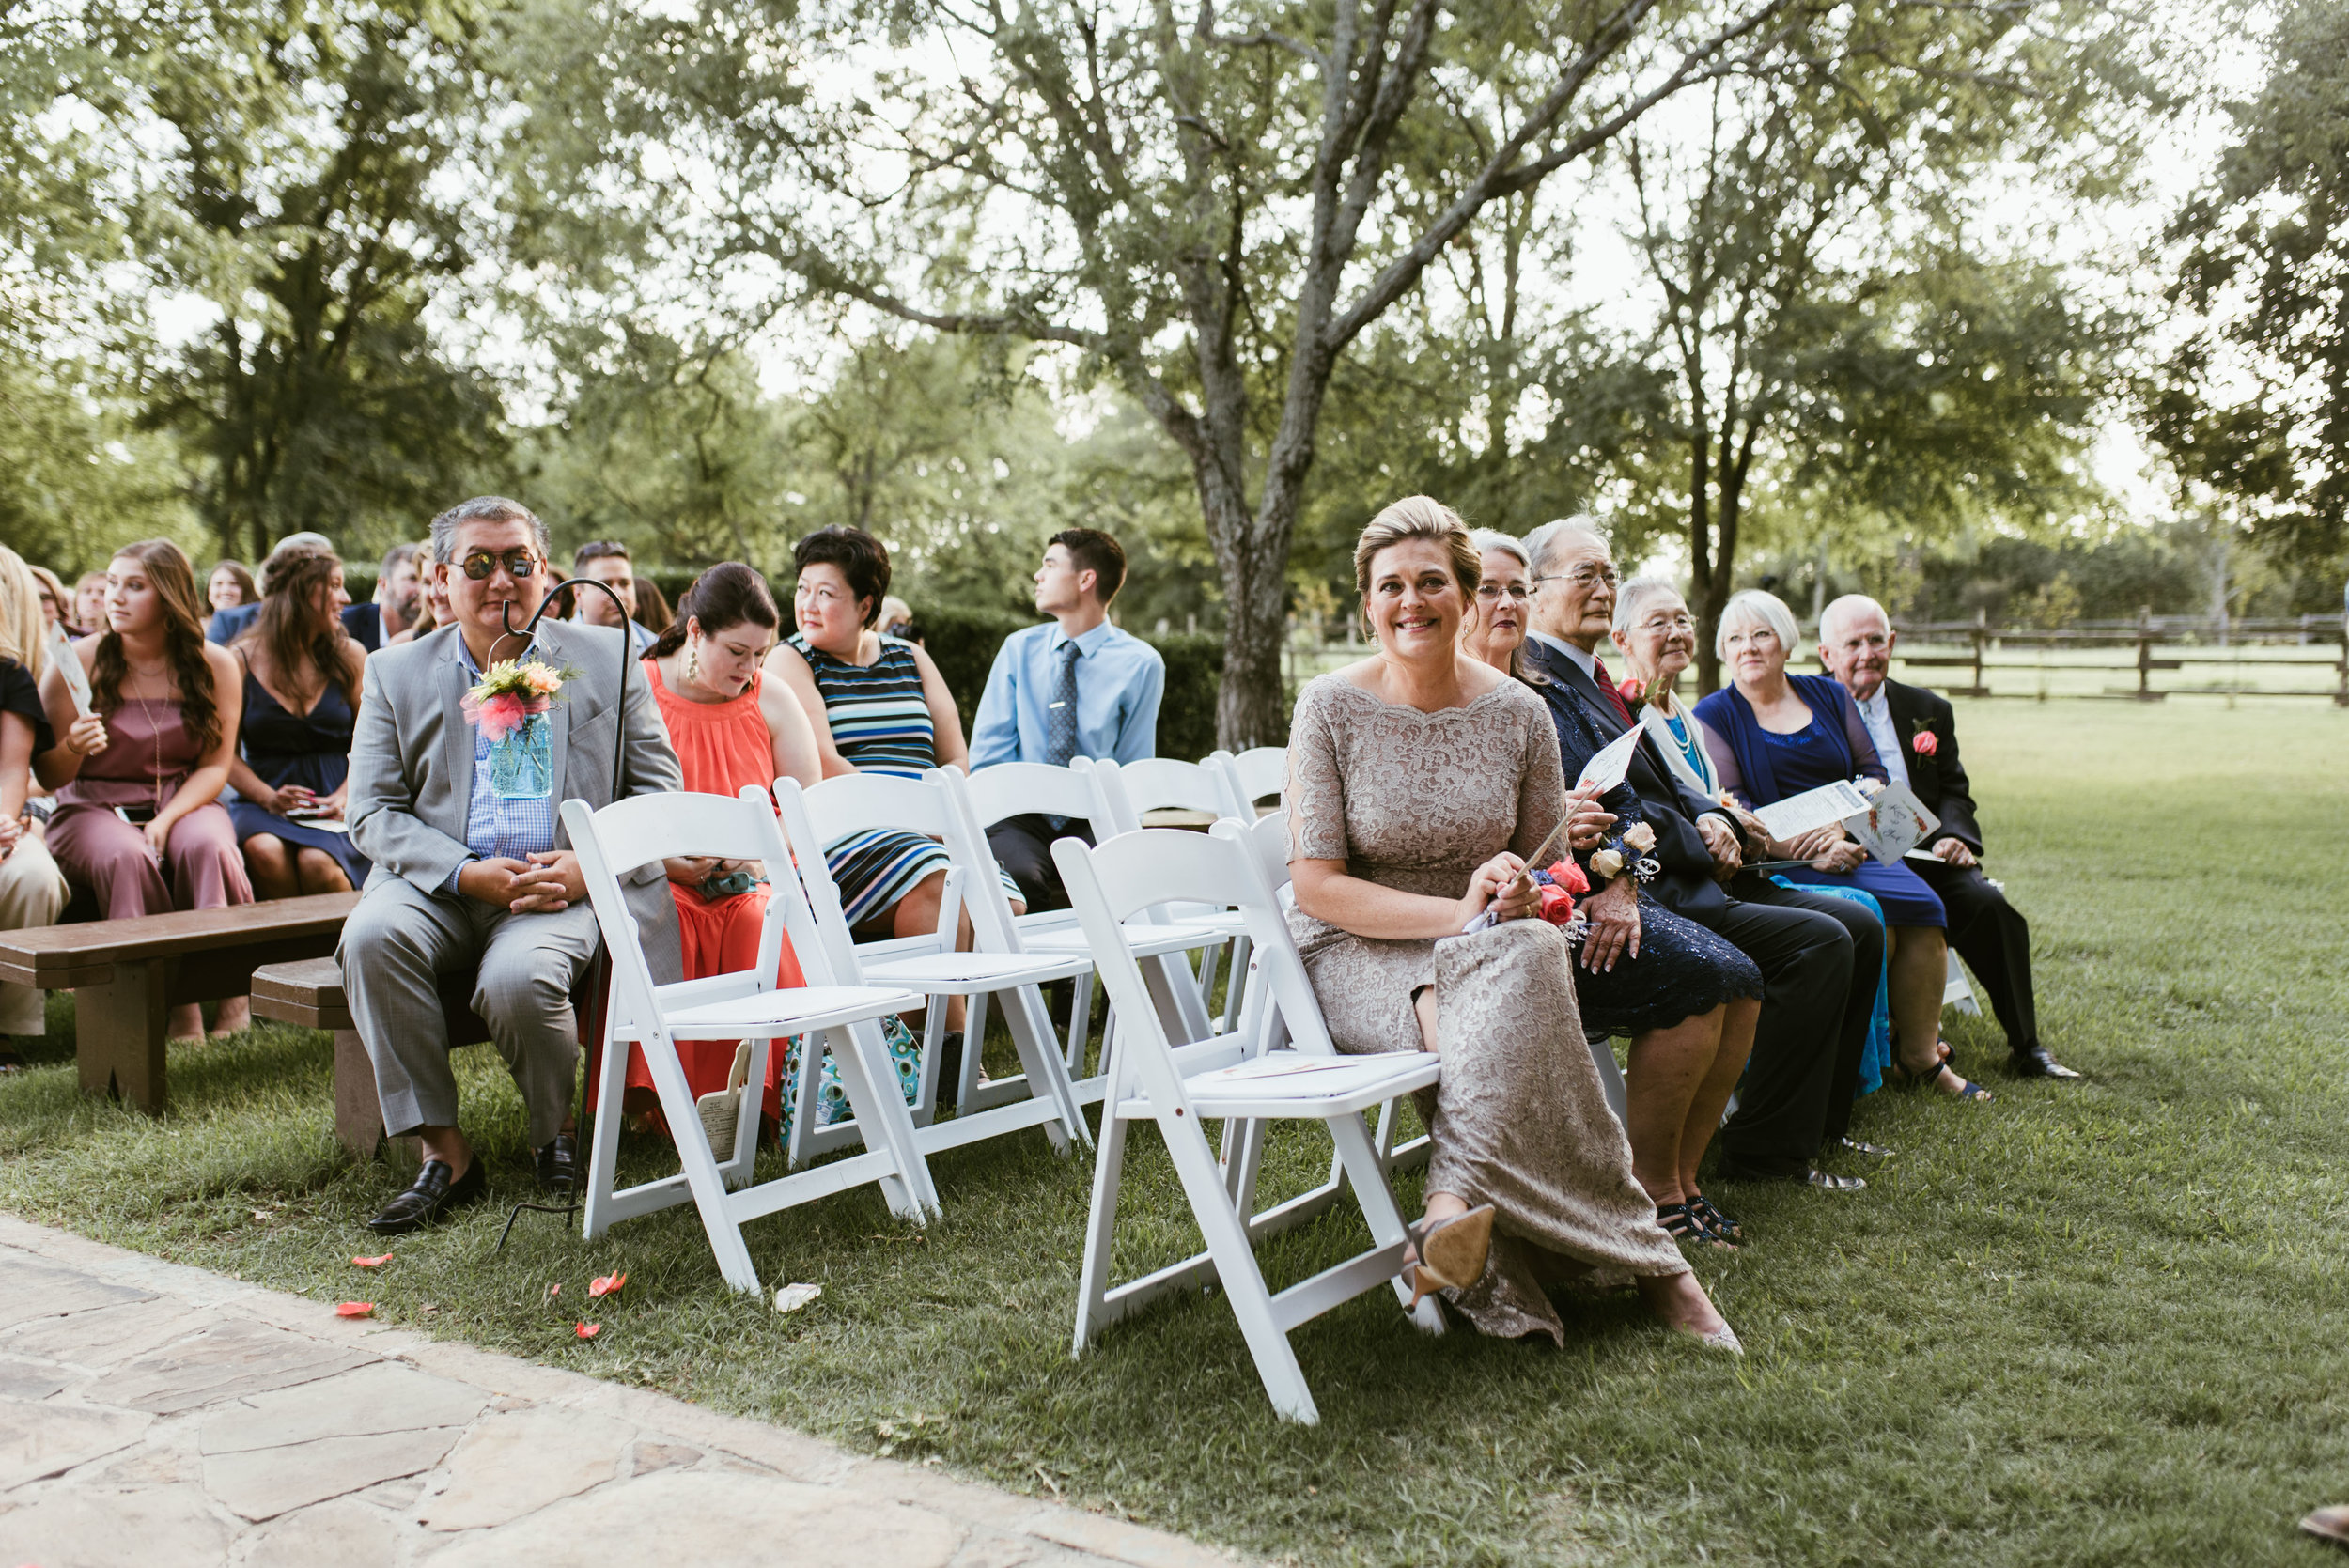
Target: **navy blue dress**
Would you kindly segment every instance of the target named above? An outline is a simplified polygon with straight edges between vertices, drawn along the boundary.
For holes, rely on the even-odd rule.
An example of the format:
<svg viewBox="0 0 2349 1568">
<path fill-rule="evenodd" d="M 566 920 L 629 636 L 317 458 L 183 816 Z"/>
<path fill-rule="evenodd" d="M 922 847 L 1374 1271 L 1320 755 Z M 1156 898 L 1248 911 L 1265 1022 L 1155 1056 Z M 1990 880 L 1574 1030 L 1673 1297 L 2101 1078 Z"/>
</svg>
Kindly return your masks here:
<svg viewBox="0 0 2349 1568">
<path fill-rule="evenodd" d="M 240 738 L 245 761 L 257 775 L 274 787 L 303 786 L 321 799 L 343 787 L 356 718 L 340 687 L 331 682 L 307 717 L 289 711 L 272 695 L 248 667 L 244 678 L 244 696 Z M 226 801 L 240 844 L 257 835 L 273 834 L 291 846 L 320 849 L 335 858 L 355 889 L 363 887 L 372 863 L 352 846 L 347 834 L 272 814 L 247 800 Z"/>
<path fill-rule="evenodd" d="M 1725 785 L 1757 808 L 1834 782 L 1867 776 L 1883 783 L 1887 777 L 1847 696 L 1837 683 L 1819 676 L 1789 675 L 1790 682 L 1812 714 L 1809 724 L 1791 736 L 1763 730 L 1743 695 L 1733 687 L 1723 688 L 1698 704 L 1697 714 L 1726 744 L 1729 755 L 1715 754 Z M 1882 864 L 1870 858 L 1850 873 L 1829 873 L 1808 867 L 1790 876 L 1795 886 L 1856 887 L 1877 898 L 1886 926 L 1947 926 L 1942 901 L 1906 863 Z"/>
</svg>

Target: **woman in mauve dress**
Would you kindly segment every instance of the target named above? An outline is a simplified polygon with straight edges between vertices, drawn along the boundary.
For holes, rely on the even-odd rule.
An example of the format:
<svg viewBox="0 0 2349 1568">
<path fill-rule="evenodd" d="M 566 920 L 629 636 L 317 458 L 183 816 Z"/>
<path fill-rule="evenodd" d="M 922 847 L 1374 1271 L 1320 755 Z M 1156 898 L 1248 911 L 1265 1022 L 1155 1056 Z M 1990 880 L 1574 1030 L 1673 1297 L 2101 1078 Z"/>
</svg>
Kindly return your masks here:
<svg viewBox="0 0 2349 1568">
<path fill-rule="evenodd" d="M 1607 1101 L 1582 1033 L 1565 936 L 1541 920 L 1523 862 L 1569 809 L 1554 728 L 1539 695 L 1458 647 L 1460 629 L 1480 576 L 1481 556 L 1456 515 L 1424 496 L 1390 505 L 1367 527 L 1356 550 L 1357 581 L 1378 653 L 1309 683 L 1298 701 L 1287 753 L 1295 936 L 1333 1040 L 1347 1052 L 1435 1049 L 1444 1067 L 1429 1123 L 1433 1149 L 1410 1267 L 1418 1291 L 1438 1290 L 1483 1333 L 1512 1337 L 1539 1333 L 1563 1345 L 1564 1329 L 1548 1289 L 1634 1285 L 1658 1318 L 1711 1346 L 1736 1350 L 1736 1337 L 1707 1298 L 1633 1173 L 1631 1149 Z M 1578 813 L 1577 845 L 1595 844 L 1605 815 Z M 1498 922 L 1469 935 L 1463 928 L 1488 912 Z"/>
<path fill-rule="evenodd" d="M 750 784 L 770 791 L 778 777 L 789 776 L 809 786 L 820 778 L 820 763 L 813 730 L 799 703 L 780 682 L 762 678 L 761 662 L 775 644 L 781 617 L 763 577 L 745 564 L 728 562 L 708 568 L 686 594 L 675 618 L 641 663 L 678 756 L 688 792 L 735 796 Z M 680 929 L 684 979 L 749 970 L 756 961 L 770 889 L 768 874 L 791 875 L 790 867 L 769 868 L 754 861 L 701 858 L 666 862 Z M 695 1097 L 726 1089 L 737 1041 L 678 1041 L 677 1048 L 689 1088 Z M 630 1048 L 623 1105 L 630 1113 L 659 1115 L 653 1082 L 640 1047 Z M 786 1052 L 779 1045 L 770 1051 L 764 1089 L 765 1115 L 778 1118 Z M 789 987 L 806 984 L 786 935 L 779 966 L 778 984 Z"/>
<path fill-rule="evenodd" d="M 105 572 L 104 629 L 72 649 L 92 692 L 90 715 L 81 715 L 64 669 L 53 666 L 43 677 L 42 699 L 58 743 L 36 761 L 36 772 L 58 796 L 48 847 L 70 881 L 91 888 L 105 919 L 251 903 L 253 893 L 229 815 L 217 800 L 226 782 L 241 716 L 241 671 L 232 655 L 205 642 L 194 567 L 178 545 L 161 538 L 125 546 Z M 200 1006 L 190 1002 L 170 1010 L 166 1035 L 177 1040 L 203 1035 Z M 225 1035 L 250 1026 L 249 998 L 224 1000 L 212 1032 Z"/>
</svg>

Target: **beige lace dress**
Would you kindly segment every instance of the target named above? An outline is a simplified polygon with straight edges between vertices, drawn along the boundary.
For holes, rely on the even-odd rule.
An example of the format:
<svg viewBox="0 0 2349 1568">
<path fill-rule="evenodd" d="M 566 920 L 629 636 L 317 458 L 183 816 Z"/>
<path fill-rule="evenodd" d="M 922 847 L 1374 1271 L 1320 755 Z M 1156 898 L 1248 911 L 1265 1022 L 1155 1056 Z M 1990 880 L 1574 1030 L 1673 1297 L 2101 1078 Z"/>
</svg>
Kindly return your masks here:
<svg viewBox="0 0 2349 1568">
<path fill-rule="evenodd" d="M 1495 1238 L 1486 1276 L 1470 1290 L 1445 1293 L 1483 1333 L 1513 1337 L 1540 1331 L 1563 1345 L 1563 1330 L 1546 1286 L 1608 1287 L 1688 1268 L 1633 1175 L 1628 1140 L 1609 1109 L 1579 1024 L 1567 946 L 1557 928 L 1532 919 L 1508 922 L 1471 936 L 1406 940 L 1366 939 L 1295 910 L 1290 924 L 1334 1042 L 1350 1053 L 1421 1049 L 1412 997 L 1422 986 L 1435 987 L 1442 1074 L 1430 1124 L 1433 1149 L 1426 1187 L 1497 1207 Z M 1566 800 L 1554 729 L 1539 696 L 1510 680 L 1460 707 L 1427 713 L 1392 704 L 1333 674 L 1309 683 L 1297 704 L 1287 753 L 1292 859 L 1345 860 L 1352 876 L 1412 893 L 1457 899 L 1476 867 L 1505 848 L 1529 854 L 1557 823 Z"/>
</svg>

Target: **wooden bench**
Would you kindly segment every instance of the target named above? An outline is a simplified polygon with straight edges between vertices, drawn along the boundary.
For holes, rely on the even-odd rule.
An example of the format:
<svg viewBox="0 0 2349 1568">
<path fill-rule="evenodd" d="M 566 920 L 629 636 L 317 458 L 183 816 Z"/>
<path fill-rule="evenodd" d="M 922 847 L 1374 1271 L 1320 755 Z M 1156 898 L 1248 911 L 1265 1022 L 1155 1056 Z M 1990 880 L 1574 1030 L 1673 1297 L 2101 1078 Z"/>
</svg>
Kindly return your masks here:
<svg viewBox="0 0 2349 1568">
<path fill-rule="evenodd" d="M 371 1158 L 384 1144 L 385 1135 L 372 1064 L 349 1011 L 339 967 L 332 956 L 273 964 L 256 970 L 252 977 L 252 1005 L 255 1016 L 334 1033 L 334 1126 L 337 1140 L 361 1159 Z M 488 1026 L 471 1007 L 472 975 L 461 973 L 443 977 L 441 1001 L 451 1047 L 488 1042 L 490 1037 Z M 412 1139 L 392 1141 L 413 1164 Z"/>
<path fill-rule="evenodd" d="M 77 1057 L 81 1087 L 86 1094 L 116 1094 L 151 1114 L 161 1112 L 167 1099 L 164 1039 L 169 1008 L 248 994 L 256 970 L 269 964 L 329 956 L 360 895 L 345 893 L 0 933 L 0 979 L 49 990 L 76 991 Z"/>
</svg>

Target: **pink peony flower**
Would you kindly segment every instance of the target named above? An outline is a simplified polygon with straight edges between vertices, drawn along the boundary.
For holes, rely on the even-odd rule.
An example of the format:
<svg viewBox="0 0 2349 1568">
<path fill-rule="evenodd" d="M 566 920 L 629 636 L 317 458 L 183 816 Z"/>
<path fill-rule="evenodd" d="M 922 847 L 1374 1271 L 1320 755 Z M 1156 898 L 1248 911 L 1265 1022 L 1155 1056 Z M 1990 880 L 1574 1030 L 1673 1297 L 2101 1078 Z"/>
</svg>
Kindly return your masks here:
<svg viewBox="0 0 2349 1568">
<path fill-rule="evenodd" d="M 1924 757 L 1934 756 L 1937 751 L 1937 737 L 1930 729 L 1921 729 L 1912 738 L 1912 749 L 1917 755 Z"/>
<path fill-rule="evenodd" d="M 477 703 L 470 715 L 482 734 L 493 743 L 503 740 L 521 725 L 525 712 L 524 705 L 520 698 L 509 694 L 501 694 Z"/>
</svg>

